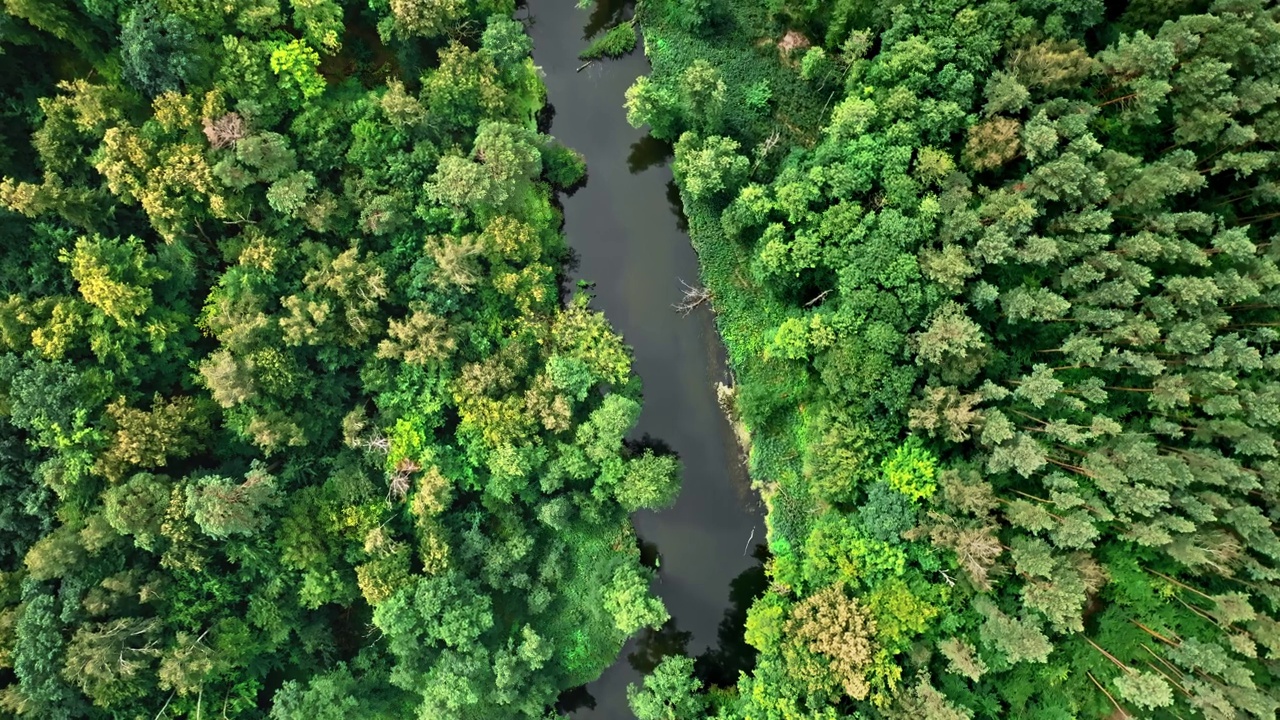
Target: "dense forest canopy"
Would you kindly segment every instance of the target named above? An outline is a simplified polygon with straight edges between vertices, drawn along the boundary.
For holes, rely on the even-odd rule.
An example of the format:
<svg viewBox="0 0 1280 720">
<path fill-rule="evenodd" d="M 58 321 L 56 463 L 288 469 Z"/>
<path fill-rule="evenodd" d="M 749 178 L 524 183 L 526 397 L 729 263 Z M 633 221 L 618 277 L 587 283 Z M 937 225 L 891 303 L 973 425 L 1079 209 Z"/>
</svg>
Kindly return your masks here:
<svg viewBox="0 0 1280 720">
<path fill-rule="evenodd" d="M 770 589 L 750 610 L 745 637 L 761 654 L 734 692 L 706 693 L 696 665 L 672 658 L 630 696 L 640 718 L 1075 718 L 1274 718 L 1280 705 L 1280 539 L 1274 531 L 1280 512 L 1280 8 L 1268 0 L 1073 2 L 986 0 L 745 0 L 741 2 L 642 0 L 637 11 L 653 70 L 626 93 L 631 122 L 674 144 L 674 173 L 737 378 L 731 410 L 751 435 L 751 473 L 769 501 Z"/>
<path fill-rule="evenodd" d="M 642 406 L 630 350 L 584 294 L 561 289 L 565 248 L 555 194 L 583 181 L 584 158 L 545 133 L 543 83 L 511 0 L 2 0 L 0 61 L 0 489 L 0 716 L 24 718 L 484 719 L 557 717 L 556 697 L 599 676 L 632 634 L 666 622 L 628 515 L 672 503 L 679 489 L 677 459 L 627 439 Z M 639 720 L 963 720 L 973 718 L 1275 718 L 1280 704 L 1280 200 L 1280 7 L 1272 0 L 833 0 L 643 0 L 600 8 L 611 21 L 578 50 L 589 64 L 632 51 L 640 30 L 652 70 L 621 97 L 631 122 L 672 145 L 672 169 L 736 381 L 720 395 L 749 452 L 750 473 L 768 504 L 768 587 L 747 612 L 744 639 L 759 655 L 733 685 L 690 657 L 668 656 L 626 694 Z"/>
<path fill-rule="evenodd" d="M 544 718 L 560 692 L 597 677 L 632 633 L 667 619 L 641 564 L 628 513 L 669 503 L 678 488 L 675 459 L 623 442 L 641 408 L 629 350 L 583 294 L 563 299 L 558 276 L 565 253 L 553 193 L 583 178 L 583 158 L 537 129 L 544 91 L 511 0 L 6 0 L 0 20 L 0 207 L 0 488 L 0 716 L 30 718 Z"/>
</svg>

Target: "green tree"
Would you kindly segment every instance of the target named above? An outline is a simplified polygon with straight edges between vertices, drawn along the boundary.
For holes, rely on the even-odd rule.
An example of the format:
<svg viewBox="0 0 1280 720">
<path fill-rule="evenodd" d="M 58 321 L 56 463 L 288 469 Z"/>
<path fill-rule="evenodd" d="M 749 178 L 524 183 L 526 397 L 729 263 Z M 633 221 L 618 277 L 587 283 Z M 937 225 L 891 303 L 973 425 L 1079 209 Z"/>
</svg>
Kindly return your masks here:
<svg viewBox="0 0 1280 720">
<path fill-rule="evenodd" d="M 670 618 L 661 600 L 648 592 L 650 580 L 635 564 L 620 565 L 614 572 L 611 580 L 604 590 L 604 609 L 612 616 L 617 629 L 626 635 L 630 635 L 645 627 L 658 628 Z"/>
<path fill-rule="evenodd" d="M 209 476 L 190 483 L 186 491 L 186 508 L 202 531 L 214 538 L 221 538 L 233 535 L 252 535 L 264 529 L 269 520 L 268 512 L 282 503 L 275 479 L 260 466 L 250 471 L 241 483 L 222 476 Z"/>
<path fill-rule="evenodd" d="M 701 693 L 702 684 L 694 675 L 694 662 L 691 658 L 667 655 L 644 681 L 643 689 L 633 684 L 627 687 L 627 699 L 638 720 L 692 720 L 705 717 L 708 702 Z"/>
<path fill-rule="evenodd" d="M 167 91 L 180 91 L 203 70 L 201 61 L 199 37 L 195 29 L 182 17 L 167 11 L 153 0 L 144 0 L 134 6 L 123 19 L 121 34 L 121 50 L 125 78 L 138 90 L 153 98 Z"/>
<path fill-rule="evenodd" d="M 705 199 L 736 192 L 740 184 L 744 181 L 749 170 L 749 160 L 737 153 L 740 144 L 729 138 L 714 135 L 705 139 L 692 132 L 682 134 L 676 144 L 673 170 L 683 189 L 696 199 Z"/>
</svg>

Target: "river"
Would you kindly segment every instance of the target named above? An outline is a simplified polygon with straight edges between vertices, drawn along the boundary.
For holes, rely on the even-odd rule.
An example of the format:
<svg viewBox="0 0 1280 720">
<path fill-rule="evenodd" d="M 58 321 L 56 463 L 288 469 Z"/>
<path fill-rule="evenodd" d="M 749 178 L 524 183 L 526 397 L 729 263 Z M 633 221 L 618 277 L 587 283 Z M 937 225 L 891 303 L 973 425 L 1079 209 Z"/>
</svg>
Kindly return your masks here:
<svg viewBox="0 0 1280 720">
<path fill-rule="evenodd" d="M 625 58 L 594 63 L 579 72 L 577 54 L 588 44 L 584 36 L 630 12 L 619 0 L 601 0 L 595 11 L 576 8 L 573 0 L 532 0 L 520 12 L 534 41 L 534 60 L 544 71 L 549 103 L 555 108 L 549 132 L 586 156 L 589 175 L 586 185 L 563 199 L 565 234 L 578 259 L 569 270 L 570 283 L 580 279 L 594 283 L 595 302 L 635 351 L 635 368 L 644 383 L 644 408 L 633 437 L 668 446 L 681 458 L 684 487 L 674 507 L 660 512 L 638 512 L 633 519 L 647 560 L 659 568 L 654 587 L 673 617 L 666 627 L 629 641 L 619 658 L 598 680 L 561 698 L 561 709 L 583 720 L 632 720 L 624 692 L 629 683 L 639 683 L 664 654 L 685 653 L 699 658 L 698 674 L 711 683 L 734 684 L 738 670 L 750 667 L 755 655 L 742 641 L 742 624 L 752 599 L 764 590 L 761 546 L 765 533 L 761 504 L 751 490 L 731 430 L 716 401 L 715 384 L 726 379 L 724 355 L 710 310 L 705 305 L 684 317 L 672 307 L 683 298 L 681 280 L 698 283 L 697 259 L 684 230 L 669 166 L 669 147 L 628 126 L 623 105 L 625 89 L 650 68 L 640 48 Z"/>
</svg>

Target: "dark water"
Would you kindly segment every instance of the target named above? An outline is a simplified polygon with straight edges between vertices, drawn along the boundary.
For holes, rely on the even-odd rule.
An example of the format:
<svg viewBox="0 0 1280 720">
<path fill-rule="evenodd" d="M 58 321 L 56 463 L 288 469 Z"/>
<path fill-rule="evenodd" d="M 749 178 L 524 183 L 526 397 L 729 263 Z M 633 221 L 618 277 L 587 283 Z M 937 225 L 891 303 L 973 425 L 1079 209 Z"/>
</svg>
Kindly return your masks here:
<svg viewBox="0 0 1280 720">
<path fill-rule="evenodd" d="M 628 15 L 630 8 L 616 0 L 603 0 L 592 10 L 577 9 L 573 0 L 531 0 L 521 13 L 535 42 L 534 59 L 544 69 L 549 103 L 555 107 L 550 133 L 587 156 L 588 184 L 563 200 L 566 235 L 579 260 L 570 277 L 595 282 L 596 303 L 635 351 L 636 369 L 644 383 L 644 407 L 635 436 L 666 443 L 682 460 L 684 488 L 675 506 L 659 513 L 641 512 L 633 518 L 647 558 L 658 557 L 659 575 L 654 587 L 671 613 L 673 621 L 628 643 L 618 661 L 597 681 L 562 698 L 562 708 L 580 719 L 632 720 L 625 698 L 626 684 L 640 681 L 665 654 L 685 653 L 699 658 L 698 673 L 708 682 L 732 685 L 739 669 L 750 668 L 754 656 L 741 639 L 746 610 L 765 582 L 756 546 L 765 538 L 760 503 L 750 488 L 731 431 L 716 402 L 714 384 L 725 379 L 723 352 L 709 310 L 703 307 L 684 318 L 671 307 L 682 298 L 681 279 L 697 284 L 698 264 L 680 218 L 668 161 L 669 148 L 627 125 L 623 105 L 625 89 L 649 67 L 640 49 L 626 58 L 595 63 L 578 73 L 577 53 L 587 44 L 584 38 Z"/>
</svg>

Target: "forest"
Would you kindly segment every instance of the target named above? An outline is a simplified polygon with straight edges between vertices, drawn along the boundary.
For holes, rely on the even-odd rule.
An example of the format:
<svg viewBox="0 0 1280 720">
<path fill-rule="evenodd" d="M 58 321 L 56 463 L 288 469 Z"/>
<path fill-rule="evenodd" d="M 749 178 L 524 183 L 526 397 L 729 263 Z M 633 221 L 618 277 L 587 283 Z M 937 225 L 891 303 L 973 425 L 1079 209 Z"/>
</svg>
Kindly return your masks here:
<svg viewBox="0 0 1280 720">
<path fill-rule="evenodd" d="M 751 477 L 768 502 L 769 588 L 751 607 L 744 635 L 759 657 L 734 687 L 712 687 L 688 658 L 670 657 L 629 696 L 641 720 L 771 720 L 1037 718 L 1275 718 L 1280 704 L 1280 445 L 1280 7 L 1268 0 L 892 0 L 641 0 L 636 13 L 652 69 L 626 92 L 629 121 L 674 144 L 672 169 L 736 378 L 727 409 L 749 439 Z"/>
<path fill-rule="evenodd" d="M 76 720 L 480 720 L 565 718 L 558 697 L 599 677 L 633 635 L 669 621 L 630 516 L 674 503 L 682 480 L 677 456 L 631 436 L 644 401 L 631 350 L 592 303 L 589 284 L 570 285 L 559 197 L 587 179 L 585 157 L 549 134 L 546 88 L 513 0 L 0 0 L 0 489 L 0 717 Z M 671 172 L 734 378 L 720 395 L 767 509 L 767 586 L 747 611 L 744 634 L 755 665 L 729 684 L 692 658 L 672 654 L 626 693 L 637 720 L 1275 719 L 1280 705 L 1280 6 L 1260 0 L 599 0 L 614 21 L 575 50 L 589 64 L 641 50 L 653 68 L 620 98 L 631 123 L 671 149 Z"/>
<path fill-rule="evenodd" d="M 512 0 L 5 0 L 0 20 L 0 235 L 0 486 L 8 499 L 0 511 L 0 716 L 41 720 L 199 718 L 297 720 L 546 718 L 561 691 L 595 679 L 635 631 L 667 620 L 640 557 L 629 514 L 669 504 L 679 487 L 676 459 L 624 441 L 641 408 L 629 349 L 583 292 L 561 293 L 565 251 L 555 193 L 582 181 L 583 158 L 539 130 L 545 92 Z"/>
</svg>

